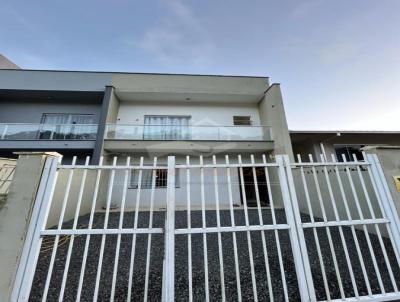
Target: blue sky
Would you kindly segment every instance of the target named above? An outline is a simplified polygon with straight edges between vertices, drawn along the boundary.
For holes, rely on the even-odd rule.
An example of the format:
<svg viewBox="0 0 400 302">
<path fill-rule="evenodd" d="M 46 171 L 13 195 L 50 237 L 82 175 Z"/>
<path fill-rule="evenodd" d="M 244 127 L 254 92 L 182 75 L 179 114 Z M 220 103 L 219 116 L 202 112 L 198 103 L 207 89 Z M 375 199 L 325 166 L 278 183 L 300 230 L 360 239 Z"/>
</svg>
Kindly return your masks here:
<svg viewBox="0 0 400 302">
<path fill-rule="evenodd" d="M 400 130 L 400 0 L 394 0 L 301 0 L 259 0 L 239 1 L 201 0 L 118 1 L 88 0 L 8 1 L 0 0 L 0 52 L 22 67 L 30 69 L 57 69 L 150 72 L 250 75 L 270 76 L 272 82 L 281 83 L 290 130 L 317 130 L 324 129 L 361 130 Z"/>
</svg>

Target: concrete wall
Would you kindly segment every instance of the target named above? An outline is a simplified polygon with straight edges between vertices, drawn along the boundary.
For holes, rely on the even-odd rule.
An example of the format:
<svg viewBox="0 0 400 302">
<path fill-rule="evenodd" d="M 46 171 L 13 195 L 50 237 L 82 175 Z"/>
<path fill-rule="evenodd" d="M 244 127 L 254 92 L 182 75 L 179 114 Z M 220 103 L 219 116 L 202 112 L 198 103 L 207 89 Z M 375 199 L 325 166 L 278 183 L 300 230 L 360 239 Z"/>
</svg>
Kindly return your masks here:
<svg viewBox="0 0 400 302">
<path fill-rule="evenodd" d="M 34 154 L 30 155 L 26 154 L 19 157 L 15 174 L 14 180 L 11 185 L 7 200 L 0 208 L 0 265 L 1 269 L 0 280 L 0 301 L 10 301 L 10 297 L 12 290 L 24 243 L 30 221 L 32 212 L 41 175 L 46 157 L 44 154 Z"/>
<path fill-rule="evenodd" d="M 269 88 L 265 94 L 264 98 L 260 101 L 258 106 L 259 108 L 260 120 L 261 124 L 266 125 L 272 126 L 273 135 L 275 146 L 274 154 L 288 154 L 291 160 L 293 160 L 293 154 L 291 142 L 286 118 L 280 86 L 276 83 L 269 87 Z"/>
<path fill-rule="evenodd" d="M 117 123 L 124 124 L 133 124 L 144 125 L 144 115 L 186 115 L 191 116 L 191 124 L 194 125 L 198 124 L 200 125 L 223 126 L 233 125 L 233 116 L 238 115 L 250 115 L 254 125 L 260 125 L 260 120 L 257 106 L 252 104 L 243 105 L 237 104 L 233 104 L 229 105 L 225 104 L 214 104 L 210 103 L 196 104 L 184 104 L 171 102 L 167 104 L 163 103 L 147 103 L 125 102 L 120 102 Z"/>
<path fill-rule="evenodd" d="M 112 82 L 112 73 L 78 72 L 52 71 L 15 70 L 0 70 L 0 89 L 12 89 L 35 90 L 49 90 L 72 91 L 104 91 L 104 87 Z"/>
<path fill-rule="evenodd" d="M 0 101 L 0 123 L 40 123 L 42 120 L 43 113 L 61 113 L 84 114 L 93 114 L 93 123 L 98 123 L 100 114 L 100 110 L 101 108 L 99 104 L 71 103 L 55 101 L 48 102 L 44 101 L 39 102 L 35 101 Z"/>
</svg>

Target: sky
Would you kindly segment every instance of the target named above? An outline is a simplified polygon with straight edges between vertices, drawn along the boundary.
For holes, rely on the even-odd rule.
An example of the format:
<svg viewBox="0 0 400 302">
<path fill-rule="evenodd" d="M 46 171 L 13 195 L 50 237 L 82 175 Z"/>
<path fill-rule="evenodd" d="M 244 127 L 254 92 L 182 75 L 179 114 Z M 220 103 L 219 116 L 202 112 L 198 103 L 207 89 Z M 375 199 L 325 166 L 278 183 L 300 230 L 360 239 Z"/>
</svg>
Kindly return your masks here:
<svg viewBox="0 0 400 302">
<path fill-rule="evenodd" d="M 281 83 L 286 113 L 290 130 L 400 130 L 400 0 L 241 0 L 136 0 L 79 0 L 40 0 L 36 1 L 0 0 L 0 52 L 22 68 L 39 69 L 112 71 L 244 75 L 269 76 L 271 82 Z"/>
</svg>

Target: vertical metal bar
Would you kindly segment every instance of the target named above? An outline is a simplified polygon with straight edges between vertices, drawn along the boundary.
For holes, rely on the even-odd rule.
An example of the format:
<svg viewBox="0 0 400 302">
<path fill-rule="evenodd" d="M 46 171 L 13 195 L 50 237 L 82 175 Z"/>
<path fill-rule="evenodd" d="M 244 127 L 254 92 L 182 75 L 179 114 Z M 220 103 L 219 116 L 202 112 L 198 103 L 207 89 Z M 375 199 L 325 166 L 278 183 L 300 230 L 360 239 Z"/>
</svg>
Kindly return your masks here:
<svg viewBox="0 0 400 302">
<path fill-rule="evenodd" d="M 167 189 L 167 206 L 166 210 L 165 233 L 165 268 L 163 282 L 165 297 L 163 297 L 163 301 L 173 302 L 175 298 L 174 288 L 175 284 L 175 219 L 175 156 L 168 156 L 168 166 Z"/>
<path fill-rule="evenodd" d="M 136 241 L 137 235 L 136 233 L 132 235 L 132 239 L 131 254 L 129 270 L 128 284 L 128 288 L 127 301 L 130 302 L 131 300 L 132 291 L 133 277 L 133 273 L 135 256 L 136 248 Z M 138 226 L 139 213 L 139 209 L 141 198 L 141 196 L 143 164 L 144 159 L 141 156 L 140 161 L 138 180 L 138 187 L 137 191 L 135 207 L 134 222 L 134 229 L 136 230 Z"/>
<path fill-rule="evenodd" d="M 42 301 L 46 301 L 52 274 L 54 265 L 54 263 L 57 251 L 59 240 L 60 235 L 57 234 L 54 243 L 51 257 L 47 276 L 44 291 L 42 298 Z M 74 170 L 70 169 L 63 201 L 60 215 L 57 228 L 59 230 L 61 230 L 67 204 L 70 191 Z M 76 163 L 76 156 L 74 156 L 72 161 L 72 165 L 73 167 Z"/>
<path fill-rule="evenodd" d="M 69 243 L 64 271 L 62 281 L 59 298 L 59 302 L 63 302 L 65 288 L 67 279 L 70 262 L 75 236 L 71 235 Z M 79 189 L 77 205 L 76 206 L 72 229 L 76 229 L 78 221 L 81 205 L 84 190 L 87 174 L 87 169 L 84 169 L 83 172 L 81 180 L 80 189 Z M 85 167 L 89 165 L 90 157 L 88 156 L 87 155 L 85 163 Z"/>
<path fill-rule="evenodd" d="M 355 279 L 352 265 L 348 251 L 348 248 L 347 243 L 345 239 L 342 226 L 338 226 L 339 230 L 339 233 L 343 247 L 348 268 L 354 293 L 355 297 L 358 298 L 359 296 L 357 285 Z M 336 221 L 340 221 L 340 219 L 337 208 L 332 188 L 331 181 L 328 174 L 327 168 L 328 167 L 324 166 L 324 172 L 330 198 L 332 206 L 334 211 L 335 219 Z M 321 157 L 322 162 L 326 162 L 324 157 Z M 332 156 L 334 156 L 333 153 Z"/>
<path fill-rule="evenodd" d="M 341 294 L 341 298 L 344 299 L 345 297 L 344 291 L 341 278 L 340 273 L 338 266 L 335 250 L 333 244 L 331 233 L 331 231 L 329 227 L 325 227 L 326 235 L 327 233 L 328 243 L 332 257 L 333 262 L 336 276 L 338 282 L 340 294 Z M 328 221 L 325 209 L 324 202 L 323 198 L 322 197 L 320 185 L 317 176 L 315 165 L 313 165 L 313 158 L 311 155 L 309 156 L 312 169 L 314 182 L 316 187 L 318 199 L 321 209 L 324 223 Z M 322 154 L 321 158 L 323 162 L 325 158 Z M 329 294 L 328 298 L 331 295 Z"/>
<path fill-rule="evenodd" d="M 286 282 L 285 270 L 284 270 L 282 253 L 281 248 L 279 236 L 279 232 L 276 228 L 274 231 L 275 240 L 277 249 L 278 259 L 280 270 L 283 287 L 285 299 L 285 301 L 288 301 L 288 292 Z M 276 216 L 275 214 L 275 210 L 274 199 L 272 193 L 271 183 L 267 166 L 264 167 L 264 168 L 267 187 L 270 204 L 271 212 L 272 223 L 275 227 L 277 224 Z M 263 160 L 263 164 L 267 163 L 265 154 L 262 156 Z"/>
<path fill-rule="evenodd" d="M 251 236 L 251 235 L 250 231 L 246 231 L 248 244 L 248 248 L 250 265 L 252 284 L 252 287 L 253 291 L 254 301 L 258 301 L 258 297 L 257 286 L 255 277 L 255 273 L 253 255 Z M 238 155 L 240 181 L 243 201 L 244 209 L 245 222 L 246 226 L 249 226 L 248 210 L 247 205 L 247 201 L 245 189 L 243 172 L 242 161 L 241 155 Z"/>
<path fill-rule="evenodd" d="M 378 191 L 381 196 L 382 201 L 382 205 L 389 219 L 393 223 L 390 223 L 390 227 L 395 238 L 394 244 L 395 243 L 398 251 L 400 251 L 400 220 L 392 197 L 384 174 L 378 158 L 376 154 L 368 154 L 367 157 L 368 160 L 371 164 L 371 171 L 377 186 Z"/>
<path fill-rule="evenodd" d="M 154 198 L 156 179 L 156 173 L 157 157 L 154 157 L 152 173 L 152 179 L 151 190 L 150 203 L 149 222 L 148 226 L 149 230 L 152 229 L 153 221 L 153 216 Z M 151 249 L 152 235 L 151 233 L 148 234 L 146 263 L 145 278 L 144 299 L 145 302 L 147 302 L 148 296 L 148 295 L 149 273 L 150 269 Z"/>
<path fill-rule="evenodd" d="M 400 266 L 400 256 L 398 247 L 400 243 L 400 234 L 396 230 L 397 227 L 395 219 L 392 218 L 392 214 L 390 208 L 389 203 L 393 203 L 393 200 L 389 200 L 387 201 L 384 192 L 382 195 L 382 187 L 377 170 L 377 165 L 379 168 L 379 161 L 375 162 L 374 159 L 377 159 L 376 155 L 368 154 L 369 155 L 363 154 L 365 161 L 371 165 L 367 169 L 374 191 L 377 198 L 380 209 L 384 218 L 387 218 L 392 223 L 386 224 L 386 228 L 396 256 L 398 266 Z"/>
<path fill-rule="evenodd" d="M 317 248 L 317 253 L 323 280 L 324 287 L 327 300 L 331 300 L 329 287 L 325 269 L 325 265 L 323 259 L 321 250 L 318 236 L 317 231 L 315 227 L 312 228 L 315 243 Z M 314 215 L 313 211 L 309 194 L 308 186 L 305 177 L 304 173 L 304 169 L 301 165 L 300 172 L 301 170 L 301 177 L 305 193 L 308 210 L 310 217 L 311 223 L 315 223 Z M 298 157 L 298 162 L 301 163 L 301 157 Z M 310 161 L 312 161 L 312 158 L 310 154 Z M 313 169 L 313 173 L 315 176 L 315 172 Z"/>
<path fill-rule="evenodd" d="M 313 282 L 311 274 L 311 268 L 307 252 L 306 243 L 302 227 L 300 214 L 296 192 L 291 169 L 289 157 L 286 155 L 277 155 L 276 160 L 279 166 L 279 180 L 280 180 L 287 221 L 290 226 L 290 237 L 299 285 L 300 294 L 303 301 L 316 300 Z"/>
<path fill-rule="evenodd" d="M 116 281 L 118 270 L 119 257 L 121 240 L 121 236 L 120 232 L 117 236 L 117 241 L 115 255 L 113 273 L 111 296 L 110 301 L 114 301 L 115 295 Z M 123 225 L 124 215 L 126 199 L 129 169 L 128 167 L 124 172 L 124 181 L 122 195 L 120 215 L 118 229 L 122 231 Z M 127 157 L 126 162 L 126 166 L 129 167 L 130 163 L 130 157 Z"/>
<path fill-rule="evenodd" d="M 200 178 L 201 200 L 202 222 L 202 227 L 205 228 L 207 227 L 206 224 L 205 199 L 204 184 L 204 179 L 203 156 L 199 156 L 200 172 Z M 208 272 L 208 258 L 207 239 L 207 235 L 204 231 L 203 234 L 203 256 L 204 260 L 205 288 L 205 298 L 206 302 L 210 301 L 209 300 L 209 293 Z"/>
<path fill-rule="evenodd" d="M 189 298 L 189 302 L 193 302 L 193 287 L 192 260 L 192 243 L 191 239 L 192 239 L 190 232 L 188 235 L 188 276 Z M 186 172 L 186 179 L 187 187 L 186 185 L 187 193 L 187 197 L 186 195 L 187 203 L 187 227 L 190 231 L 191 227 L 191 176 L 190 169 L 191 168 L 187 167 Z M 186 158 L 186 163 L 188 167 L 190 164 L 190 158 L 188 155 Z"/>
<path fill-rule="evenodd" d="M 99 256 L 97 272 L 96 276 L 95 291 L 94 289 L 93 301 L 97 301 L 101 275 L 103 260 L 106 235 L 104 234 L 103 233 L 102 237 Z M 115 170 L 113 169 L 112 168 L 108 186 L 108 187 L 106 207 L 106 211 L 105 216 L 103 229 L 106 230 L 108 227 L 108 222 L 110 210 L 111 201 L 114 183 Z M 114 157 L 113 162 L 113 167 L 116 167 L 117 159 L 117 157 Z"/>
<path fill-rule="evenodd" d="M 351 224 L 351 230 L 357 253 L 360 263 L 363 275 L 364 280 L 367 288 L 368 294 L 370 297 L 372 294 L 370 284 L 366 270 L 358 239 L 355 231 L 355 227 L 354 224 Z M 337 165 L 335 165 L 335 172 L 339 186 L 340 191 L 343 201 L 345 208 L 347 219 L 351 222 L 353 221 L 348 202 L 344 189 L 339 170 Z M 334 155 L 332 155 L 332 162 L 337 163 L 337 161 Z"/>
<path fill-rule="evenodd" d="M 233 201 L 231 175 L 231 169 L 229 166 L 229 157 L 227 154 L 225 157 L 225 161 L 227 165 L 227 180 L 228 190 L 229 204 L 230 212 L 231 226 L 235 228 L 235 220 L 233 206 Z M 236 232 L 234 230 L 232 233 L 233 239 L 234 259 L 235 263 L 236 283 L 237 290 L 238 296 L 238 301 L 241 302 L 242 300 L 241 290 L 240 279 L 240 274 L 238 257 L 237 244 Z"/>
<path fill-rule="evenodd" d="M 42 240 L 40 233 L 45 227 L 47 222 L 47 218 L 49 213 L 58 176 L 57 165 L 60 158 L 54 157 L 47 157 L 43 170 L 31 217 L 32 217 L 26 236 L 24 245 L 21 256 L 20 261 L 15 279 L 11 299 L 13 301 L 28 301 L 38 259 L 40 251 Z"/>
<path fill-rule="evenodd" d="M 379 268 L 376 261 L 376 256 L 374 251 L 372 245 L 370 238 L 370 235 L 365 224 L 361 227 L 363 227 L 364 234 L 367 242 L 368 247 L 376 274 L 380 288 L 382 293 L 385 293 L 385 288 L 384 288 Z M 351 189 L 355 202 L 356 207 L 361 220 L 364 220 L 364 217 L 360 204 L 356 189 L 355 188 L 351 174 L 348 166 L 345 166 L 345 168 L 350 185 Z M 346 158 L 347 157 L 343 156 L 343 162 L 347 162 Z"/>
<path fill-rule="evenodd" d="M 270 272 L 270 268 L 268 256 L 268 251 L 267 251 L 265 235 L 264 231 L 261 231 L 261 235 L 263 248 L 264 259 L 267 278 L 267 280 L 269 295 L 271 302 L 273 299 L 273 294 L 271 278 Z M 260 225 L 264 225 L 262 214 L 260 198 L 258 184 L 257 175 L 255 167 L 253 166 L 252 169 L 253 175 L 253 179 L 255 188 L 257 207 L 259 219 L 259 223 Z M 255 155 L 251 154 L 251 165 L 255 165 L 255 161 L 254 156 Z"/>
<path fill-rule="evenodd" d="M 383 254 L 386 266 L 395 292 L 399 291 L 398 290 L 391 266 L 386 250 L 385 246 L 383 242 L 381 233 L 378 225 L 374 223 L 374 226 Z M 368 191 L 367 191 L 364 179 L 361 173 L 360 166 L 357 165 L 356 168 L 363 191 L 365 197 L 367 202 L 368 208 L 371 214 L 371 219 L 376 219 L 376 216 L 372 206 Z M 357 158 L 353 153 L 353 158 L 354 162 L 358 162 Z"/>
<path fill-rule="evenodd" d="M 226 301 L 225 290 L 224 270 L 223 257 L 222 242 L 221 233 L 219 232 L 217 233 L 218 239 L 218 245 L 219 259 L 220 271 L 221 291 L 222 301 Z M 217 228 L 219 229 L 221 228 L 220 217 L 219 193 L 218 186 L 218 181 L 217 168 L 215 167 L 213 168 L 214 180 L 214 186 L 215 200 L 216 212 Z M 216 157 L 217 156 L 213 155 L 213 164 L 215 165 L 217 164 Z"/>
<path fill-rule="evenodd" d="M 99 188 L 101 173 L 102 170 L 101 167 L 103 163 L 103 157 L 102 155 L 99 162 L 99 166 L 96 173 L 96 177 L 94 190 L 93 195 L 89 221 L 88 228 L 90 230 L 92 229 L 94 216 Z M 81 300 L 81 295 L 86 265 L 89 246 L 91 237 L 90 233 L 86 238 L 83 257 L 80 274 L 76 300 L 78 302 Z"/>
</svg>

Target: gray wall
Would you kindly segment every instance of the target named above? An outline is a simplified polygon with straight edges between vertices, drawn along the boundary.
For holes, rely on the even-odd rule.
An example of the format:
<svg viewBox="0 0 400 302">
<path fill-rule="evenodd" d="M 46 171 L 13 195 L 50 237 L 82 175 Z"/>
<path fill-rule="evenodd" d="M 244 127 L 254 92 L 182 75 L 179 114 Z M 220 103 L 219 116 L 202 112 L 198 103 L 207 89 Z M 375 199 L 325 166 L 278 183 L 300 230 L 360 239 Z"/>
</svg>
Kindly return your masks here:
<svg viewBox="0 0 400 302">
<path fill-rule="evenodd" d="M 40 123 L 42 119 L 43 113 L 65 113 L 88 114 L 93 114 L 94 118 L 94 123 L 98 123 L 100 114 L 101 104 L 96 104 L 80 103 L 76 102 L 70 103 L 54 100 L 50 102 L 46 101 L 39 102 L 35 101 L 16 101 L 0 101 L 0 123 Z"/>
<path fill-rule="evenodd" d="M 272 126 L 274 145 L 275 143 L 274 154 L 288 154 L 293 161 L 293 155 L 292 146 L 289 134 L 288 126 L 285 113 L 282 96 L 279 84 L 273 84 L 269 88 L 265 94 L 264 98 L 260 101 L 259 106 L 260 121 L 262 125 Z"/>
<path fill-rule="evenodd" d="M 112 82 L 112 73 L 80 72 L 52 71 L 15 70 L 0 70 L 0 89 L 11 89 L 34 90 L 49 90 L 72 91 L 104 91 L 104 87 Z"/>
</svg>

